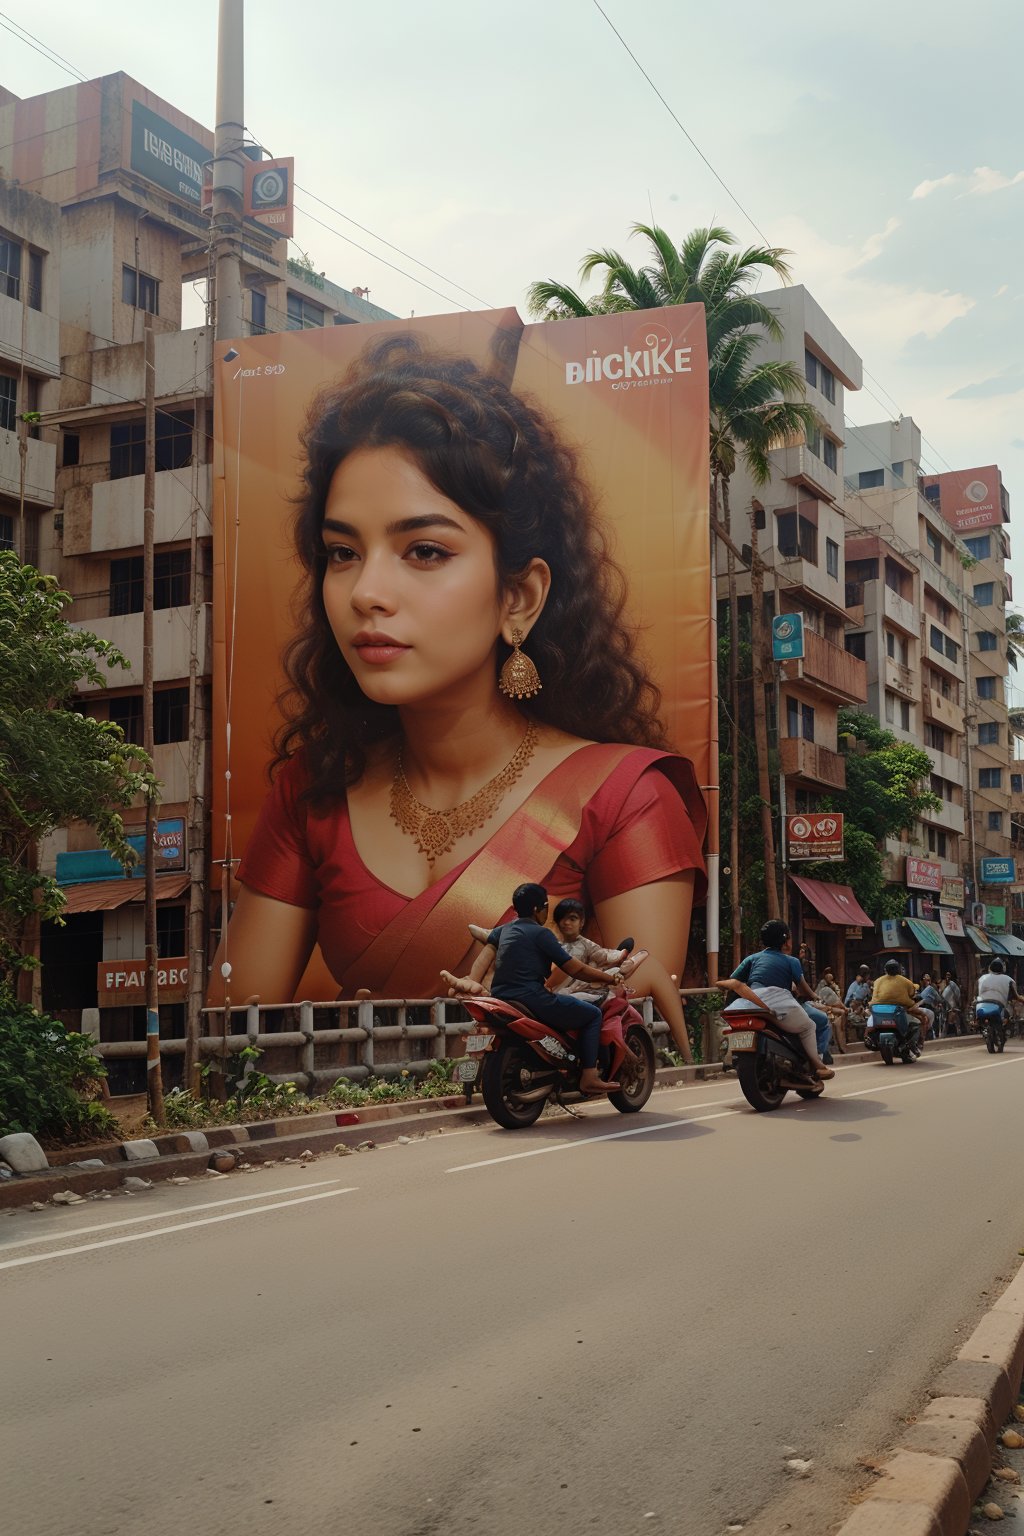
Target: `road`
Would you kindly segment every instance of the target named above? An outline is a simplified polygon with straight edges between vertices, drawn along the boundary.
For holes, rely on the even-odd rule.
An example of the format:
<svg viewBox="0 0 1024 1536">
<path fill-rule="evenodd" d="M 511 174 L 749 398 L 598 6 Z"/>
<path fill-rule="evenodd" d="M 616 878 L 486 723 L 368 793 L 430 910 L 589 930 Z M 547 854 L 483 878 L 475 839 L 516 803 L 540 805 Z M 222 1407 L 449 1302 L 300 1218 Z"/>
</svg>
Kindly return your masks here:
<svg viewBox="0 0 1024 1536">
<path fill-rule="evenodd" d="M 581 1121 L 552 1116 L 522 1134 L 479 1128 L 319 1161 L 40 1213 L 19 1213 L 0 1222 L 5 1527 L 21 1536 L 465 1536 L 658 1536 L 712 1536 L 738 1523 L 749 1536 L 824 1536 L 844 1519 L 860 1456 L 881 1449 L 1019 1261 L 1024 1200 L 1016 1142 L 1024 1084 L 1024 1046 L 1003 1055 L 936 1048 L 915 1066 L 842 1065 L 824 1100 L 758 1116 L 744 1106 L 733 1080 L 659 1092 L 641 1117 L 592 1106 Z M 794 1451 L 815 1466 L 797 1483 L 783 1465 Z"/>
</svg>

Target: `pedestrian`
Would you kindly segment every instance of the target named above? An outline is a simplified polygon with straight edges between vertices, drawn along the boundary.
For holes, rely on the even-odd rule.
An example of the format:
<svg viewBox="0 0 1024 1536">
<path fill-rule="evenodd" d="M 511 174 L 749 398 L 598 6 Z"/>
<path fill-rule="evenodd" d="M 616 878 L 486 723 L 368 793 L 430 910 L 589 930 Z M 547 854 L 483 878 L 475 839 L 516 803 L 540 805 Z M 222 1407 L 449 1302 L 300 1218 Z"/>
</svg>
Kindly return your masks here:
<svg viewBox="0 0 1024 1536">
<path fill-rule="evenodd" d="M 868 1008 L 872 991 L 872 982 L 869 967 L 862 963 L 858 968 L 855 978 L 851 981 L 847 989 L 844 1002 L 848 1010 L 846 1025 L 847 1036 L 854 1027 L 862 1031 L 866 1028 Z"/>
<path fill-rule="evenodd" d="M 844 1005 L 831 967 L 826 967 L 816 989 L 816 995 L 826 1012 L 830 1022 L 832 1035 L 841 1054 L 845 1054 L 846 1040 L 846 1025 L 848 1010 Z M 828 1060 L 827 1056 L 823 1055 L 823 1059 Z"/>
<path fill-rule="evenodd" d="M 816 967 L 815 958 L 810 947 L 805 941 L 799 944 L 798 959 L 804 978 L 810 988 L 814 989 L 816 978 Z"/>
</svg>

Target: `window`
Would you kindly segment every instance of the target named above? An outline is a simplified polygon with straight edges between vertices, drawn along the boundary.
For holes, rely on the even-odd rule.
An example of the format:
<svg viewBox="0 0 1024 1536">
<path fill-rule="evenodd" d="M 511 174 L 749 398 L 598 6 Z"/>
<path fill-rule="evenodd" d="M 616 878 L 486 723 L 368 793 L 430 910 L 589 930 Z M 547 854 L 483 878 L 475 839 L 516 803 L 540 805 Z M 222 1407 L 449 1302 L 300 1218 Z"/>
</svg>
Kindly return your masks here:
<svg viewBox="0 0 1024 1536">
<path fill-rule="evenodd" d="M 267 308 L 266 293 L 253 288 L 251 295 L 251 326 L 253 335 L 266 334 L 266 314 Z"/>
<path fill-rule="evenodd" d="M 801 706 L 801 722 L 803 739 L 814 742 L 814 724 L 815 712 L 813 707 L 803 702 Z"/>
<path fill-rule="evenodd" d="M 15 549 L 14 536 L 14 521 L 13 516 L 2 514 L 0 518 L 0 550 L 11 550 Z"/>
<path fill-rule="evenodd" d="M 145 421 L 113 423 L 110 430 L 110 479 L 143 474 L 145 466 Z"/>
<path fill-rule="evenodd" d="M 930 787 L 932 792 L 940 798 L 950 803 L 954 803 L 954 785 L 948 780 L 933 772 L 930 777 Z"/>
<path fill-rule="evenodd" d="M 950 749 L 952 732 L 926 721 L 924 728 L 924 744 L 933 750 L 948 754 Z"/>
<path fill-rule="evenodd" d="M 885 693 L 884 710 L 886 723 L 891 725 L 895 723 L 895 695 L 888 691 Z"/>
<path fill-rule="evenodd" d="M 287 329 L 304 329 L 324 326 L 324 308 L 306 299 L 300 294 L 289 291 L 287 297 Z"/>
<path fill-rule="evenodd" d="M 866 662 L 866 633 L 854 633 L 845 635 L 844 644 L 847 652 L 861 660 Z"/>
<path fill-rule="evenodd" d="M 190 599 L 189 551 L 157 551 L 154 560 L 154 609 L 163 609 L 187 605 Z M 110 615 L 114 616 L 143 611 L 143 556 L 131 556 L 112 560 L 110 570 Z"/>
<path fill-rule="evenodd" d="M 192 411 L 172 412 L 158 410 L 156 416 L 154 455 L 156 472 L 186 468 L 191 463 L 192 453 L 193 419 Z M 145 470 L 145 424 L 143 420 L 113 423 L 110 430 L 110 479 L 114 479 L 143 474 Z"/>
<path fill-rule="evenodd" d="M 941 630 L 935 625 L 930 625 L 929 638 L 930 648 L 941 655 L 944 650 L 944 637 Z"/>
<path fill-rule="evenodd" d="M 792 738 L 800 735 L 799 701 L 787 696 L 786 704 L 787 708 L 787 736 Z"/>
<path fill-rule="evenodd" d="M 992 582 L 974 584 L 973 595 L 975 603 L 981 606 L 987 606 L 992 605 L 994 598 L 994 583 Z"/>
<path fill-rule="evenodd" d="M 928 825 L 928 851 L 937 855 L 941 858 L 947 857 L 947 834 L 941 829 Z"/>
<path fill-rule="evenodd" d="M 981 676 L 976 680 L 977 694 L 980 699 L 993 700 L 997 699 L 997 679 L 993 676 Z"/>
<path fill-rule="evenodd" d="M 17 411 L 17 380 L 11 376 L 0 374 L 0 429 L 11 432 L 15 431 Z"/>
<path fill-rule="evenodd" d="M 885 630 L 886 652 L 889 658 L 904 666 L 908 665 L 909 649 L 907 638 L 902 635 L 898 635 L 893 631 Z"/>
<path fill-rule="evenodd" d="M 983 722 L 978 724 L 978 745 L 999 745 L 999 724 L 994 722 Z"/>
<path fill-rule="evenodd" d="M 995 811 L 989 811 L 987 814 L 987 828 L 989 831 L 1002 832 L 1002 813 Z"/>
<path fill-rule="evenodd" d="M 29 251 L 29 269 L 28 306 L 36 311 L 42 311 L 42 282 L 43 260 L 42 252 Z"/>
<path fill-rule="evenodd" d="M 776 513 L 778 550 L 784 558 L 801 557 L 816 565 L 817 561 L 817 528 L 813 522 L 793 511 Z"/>
<path fill-rule="evenodd" d="M 839 546 L 837 542 L 831 539 L 826 539 L 826 568 L 828 576 L 838 580 L 839 574 Z"/>
<path fill-rule="evenodd" d="M 940 485 L 932 483 L 925 486 L 924 491 L 925 499 L 938 505 L 940 501 Z"/>
<path fill-rule="evenodd" d="M 998 647 L 998 642 L 996 632 L 987 631 L 989 632 L 978 632 L 979 651 L 995 651 Z"/>
<path fill-rule="evenodd" d="M 978 778 L 979 788 L 986 789 L 1000 789 L 1002 769 L 998 768 L 980 768 Z"/>
<path fill-rule="evenodd" d="M 157 956 L 162 959 L 181 957 L 186 954 L 186 908 L 184 904 L 159 904 L 156 911 L 156 928 Z"/>
<path fill-rule="evenodd" d="M 120 726 L 124 733 L 126 740 L 140 746 L 143 740 L 142 695 L 138 693 L 111 698 L 108 705 L 108 717 L 110 721 Z"/>
<path fill-rule="evenodd" d="M 159 282 L 155 277 L 138 271 L 132 266 L 122 265 L 122 302 L 155 315 L 159 314 Z"/>
<path fill-rule="evenodd" d="M 823 438 L 823 454 L 824 462 L 828 468 L 835 472 L 837 471 L 838 455 L 836 441 L 826 436 Z"/>
<path fill-rule="evenodd" d="M 991 557 L 991 535 L 983 535 L 964 539 L 964 543 L 969 554 L 978 561 L 987 560 Z"/>
<path fill-rule="evenodd" d="M 904 475 L 905 465 L 904 461 L 897 461 L 890 464 L 891 472 L 894 478 L 900 482 L 904 482 Z"/>
<path fill-rule="evenodd" d="M 1011 793 L 1018 794 L 1024 793 L 1024 774 L 1014 773 L 1011 776 Z"/>
<path fill-rule="evenodd" d="M 911 728 L 911 706 L 909 701 L 900 699 L 900 726 L 902 730 L 909 732 Z"/>
<path fill-rule="evenodd" d="M 937 531 L 926 525 L 925 530 L 925 536 L 931 558 L 935 564 L 941 568 L 942 562 L 942 540 Z"/>
<path fill-rule="evenodd" d="M 820 428 L 816 427 L 805 433 L 805 440 L 808 451 L 820 459 L 821 455 L 822 436 Z"/>
<path fill-rule="evenodd" d="M 955 664 L 958 662 L 959 650 L 959 645 L 948 637 L 945 638 L 944 650 L 946 658 Z"/>
<path fill-rule="evenodd" d="M 818 370 L 819 366 L 818 359 L 807 349 L 805 349 L 805 376 L 807 383 L 813 387 L 817 387 L 818 381 Z"/>
<path fill-rule="evenodd" d="M 159 690 L 154 693 L 154 743 L 158 745 L 186 740 L 188 736 L 188 718 L 189 688 L 185 686 L 176 688 Z"/>
<path fill-rule="evenodd" d="M 861 471 L 858 476 L 858 488 L 862 490 L 882 487 L 884 483 L 884 470 L 880 468 L 876 470 Z"/>
<path fill-rule="evenodd" d="M 21 244 L 0 235 L 0 294 L 15 299 L 20 298 L 21 252 Z"/>
<path fill-rule="evenodd" d="M 908 579 L 906 575 L 898 565 L 891 558 L 886 558 L 884 568 L 884 577 L 886 586 L 900 596 L 904 595 L 904 585 Z"/>
<path fill-rule="evenodd" d="M 835 403 L 835 374 L 822 362 L 819 371 L 819 385 L 821 392 L 830 403 Z"/>
<path fill-rule="evenodd" d="M 78 465 L 80 461 L 80 439 L 78 433 L 62 432 L 62 467 L 70 467 Z"/>
</svg>

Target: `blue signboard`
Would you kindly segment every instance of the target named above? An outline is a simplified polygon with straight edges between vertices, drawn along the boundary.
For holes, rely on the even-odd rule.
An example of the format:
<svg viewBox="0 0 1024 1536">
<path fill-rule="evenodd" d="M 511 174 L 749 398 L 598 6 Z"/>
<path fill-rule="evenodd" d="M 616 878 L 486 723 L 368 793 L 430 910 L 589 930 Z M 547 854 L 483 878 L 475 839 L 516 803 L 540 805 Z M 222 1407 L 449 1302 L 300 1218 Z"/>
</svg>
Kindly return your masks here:
<svg viewBox="0 0 1024 1536">
<path fill-rule="evenodd" d="M 882 919 L 881 924 L 882 937 L 884 948 L 897 948 L 901 947 L 899 927 L 899 921 L 895 919 Z"/>
<path fill-rule="evenodd" d="M 981 886 L 1006 885 L 1015 884 L 1016 878 L 1015 859 L 1011 857 L 985 857 L 980 860 L 980 882 Z"/>
<path fill-rule="evenodd" d="M 56 875 L 59 884 L 65 886 L 100 880 L 124 878 L 125 872 L 113 857 L 102 848 L 58 853 Z M 185 869 L 184 822 L 180 817 L 157 821 L 155 837 L 157 873 Z M 130 870 L 131 877 L 140 878 L 144 876 L 145 835 L 131 834 L 127 840 L 138 855 L 138 863 Z"/>
<path fill-rule="evenodd" d="M 799 613 L 775 615 L 772 622 L 772 652 L 774 661 L 783 661 L 801 659 L 804 655 L 804 642 L 803 615 Z"/>
</svg>

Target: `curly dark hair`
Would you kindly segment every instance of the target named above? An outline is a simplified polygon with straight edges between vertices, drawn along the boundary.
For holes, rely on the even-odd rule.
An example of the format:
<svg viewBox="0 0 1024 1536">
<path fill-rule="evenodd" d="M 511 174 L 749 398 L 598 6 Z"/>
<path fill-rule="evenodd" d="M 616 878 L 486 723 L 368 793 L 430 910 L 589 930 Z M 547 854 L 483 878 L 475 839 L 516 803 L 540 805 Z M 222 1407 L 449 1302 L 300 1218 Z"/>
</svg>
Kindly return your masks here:
<svg viewBox="0 0 1024 1536">
<path fill-rule="evenodd" d="M 626 581 L 608 551 L 590 491 L 581 477 L 576 455 L 555 433 L 541 411 L 469 360 L 428 350 L 417 337 L 403 333 L 373 344 L 342 382 L 325 386 L 311 401 L 301 439 L 305 454 L 303 490 L 296 503 L 295 541 L 305 576 L 296 598 L 297 633 L 284 655 L 288 685 L 279 699 L 286 720 L 276 736 L 275 768 L 300 748 L 305 749 L 312 798 L 330 799 L 362 776 L 371 747 L 399 733 L 397 709 L 372 702 L 362 693 L 332 634 L 322 596 L 325 560 L 321 529 L 331 480 L 340 463 L 355 449 L 397 447 L 411 453 L 434 488 L 489 529 L 496 543 L 496 581 L 511 584 L 536 556 L 546 561 L 553 575 L 547 601 L 529 636 L 528 648 L 543 681 L 543 692 L 521 706 L 527 716 L 584 738 L 660 747 L 666 743 L 658 712 L 661 697 L 636 654 L 634 633 L 623 623 Z M 510 652 L 499 637 L 497 668 Z"/>
</svg>

